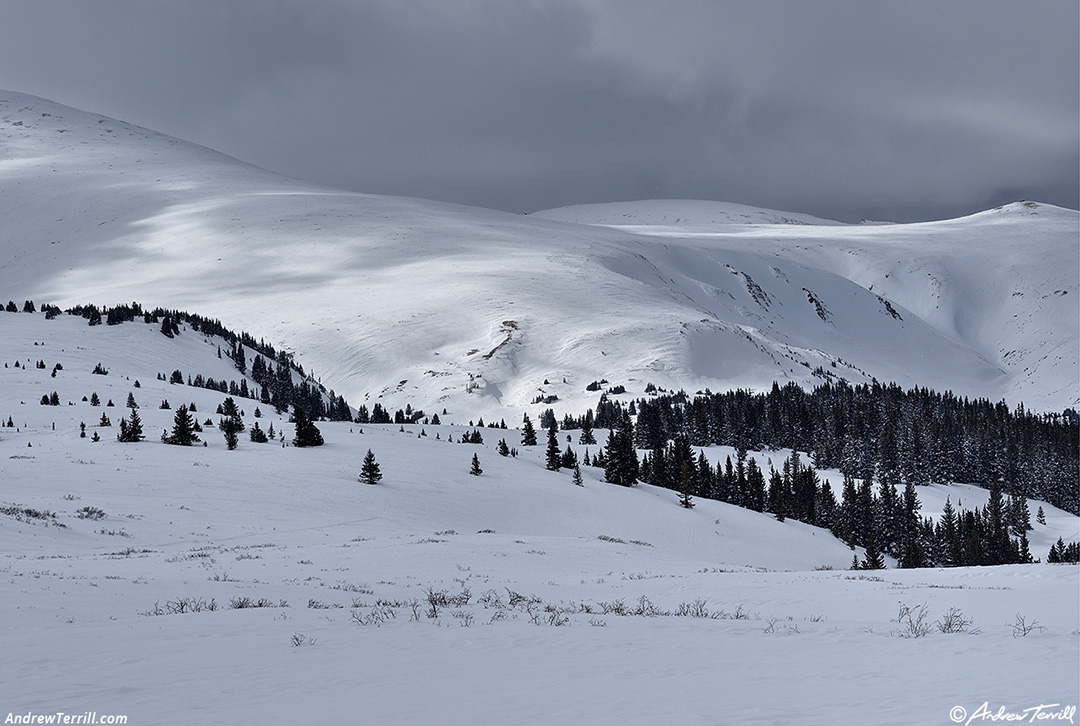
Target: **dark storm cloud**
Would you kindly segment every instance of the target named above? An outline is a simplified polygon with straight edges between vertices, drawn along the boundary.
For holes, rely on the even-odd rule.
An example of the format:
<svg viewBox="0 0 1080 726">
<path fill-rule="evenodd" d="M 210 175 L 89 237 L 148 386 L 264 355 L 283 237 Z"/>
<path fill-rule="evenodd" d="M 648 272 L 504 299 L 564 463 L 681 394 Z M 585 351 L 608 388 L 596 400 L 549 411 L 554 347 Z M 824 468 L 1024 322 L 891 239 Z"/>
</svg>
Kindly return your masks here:
<svg viewBox="0 0 1080 726">
<path fill-rule="evenodd" d="M 41 0 L 0 5 L 0 86 L 46 97 L 165 131 L 289 175 L 363 191 L 416 196 L 522 211 L 573 203 L 656 197 L 721 199 L 842 218 L 924 219 L 967 213 L 1025 196 L 1076 208 L 1080 191 L 1078 8 L 1074 2 L 635 2 L 628 0 L 565 2 L 362 2 L 358 0 L 189 0 L 174 2 Z"/>
</svg>

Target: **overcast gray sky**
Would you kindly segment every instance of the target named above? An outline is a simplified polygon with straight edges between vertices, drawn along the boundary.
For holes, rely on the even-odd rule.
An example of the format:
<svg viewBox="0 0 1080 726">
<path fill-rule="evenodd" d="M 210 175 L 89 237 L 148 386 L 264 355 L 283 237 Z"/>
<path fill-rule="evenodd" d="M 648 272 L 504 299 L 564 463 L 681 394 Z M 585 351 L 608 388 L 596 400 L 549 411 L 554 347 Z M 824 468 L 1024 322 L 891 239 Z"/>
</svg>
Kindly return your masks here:
<svg viewBox="0 0 1080 726">
<path fill-rule="evenodd" d="M 1075 0 L 1004 2 L 985 0 L 866 2 L 862 0 L 653 0 L 387 0 L 0 0 L 0 88 L 34 94 L 191 140 L 286 175 L 365 192 L 406 195 L 525 212 L 566 204 L 653 198 L 688 198 L 732 201 L 853 221 L 864 218 L 905 221 L 956 216 L 1024 197 L 1076 208 L 1080 189 L 1080 6 Z"/>
</svg>

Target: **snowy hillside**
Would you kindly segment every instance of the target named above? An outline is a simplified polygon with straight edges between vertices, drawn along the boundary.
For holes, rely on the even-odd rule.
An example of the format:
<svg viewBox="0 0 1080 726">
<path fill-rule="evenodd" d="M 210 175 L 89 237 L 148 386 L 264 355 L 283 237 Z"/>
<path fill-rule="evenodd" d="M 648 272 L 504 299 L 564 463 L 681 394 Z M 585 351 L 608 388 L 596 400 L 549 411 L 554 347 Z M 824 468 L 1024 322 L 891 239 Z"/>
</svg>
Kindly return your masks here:
<svg viewBox="0 0 1080 726">
<path fill-rule="evenodd" d="M 1045 564 L 864 573 L 845 570 L 854 553 L 826 531 L 708 500 L 683 510 L 669 490 L 606 485 L 599 470 L 585 466 L 583 487 L 574 486 L 568 473 L 544 470 L 543 447 L 520 447 L 520 431 L 482 428 L 483 444 L 458 443 L 467 426 L 320 424 L 326 445 L 311 449 L 242 440 L 228 452 L 214 412 L 225 394 L 159 379 L 175 369 L 221 380 L 239 375 L 229 360 L 216 354 L 223 341 L 185 327 L 171 339 L 144 322 L 92 327 L 76 316 L 0 312 L 4 338 L 0 393 L 0 430 L 0 620 L 6 625 L 0 657 L 0 700 L 12 714 L 125 714 L 131 723 L 338 723 L 714 723 L 938 723 L 957 708 L 1019 711 L 1044 704 L 1075 705 L 1078 655 L 1078 567 Z M 1039 557 L 1056 538 L 1080 536 L 1079 519 L 1042 502 L 1047 518 L 1031 532 L 1032 551 Z M 206 446 L 166 446 L 158 440 L 181 404 L 194 404 Z M 986 491 L 954 484 L 919 488 L 925 513 L 937 516 L 947 495 L 958 508 L 983 505 Z M 240 398 L 244 423 L 292 436 L 294 426 L 271 408 Z M 129 393 L 139 406 L 147 440 L 120 444 L 115 436 Z M 384 477 L 376 487 L 357 483 L 360 462 L 371 449 Z M 494 449 L 503 436 L 521 452 L 501 458 Z M 705 454 L 717 462 L 732 450 L 712 447 Z M 859 677 L 860 699 L 849 698 L 853 673 Z M 484 473 L 468 474 L 475 453 Z M 59 407 L 38 403 L 56 391 Z"/>
<path fill-rule="evenodd" d="M 804 214 L 796 214 L 729 203 L 694 200 L 641 200 L 632 202 L 576 205 L 537 212 L 531 216 L 579 224 L 602 225 L 617 227 L 650 226 L 712 229 L 720 225 L 773 225 L 778 224 L 801 225 L 839 225 L 840 223 Z"/>
<path fill-rule="evenodd" d="M 389 408 L 448 409 L 454 422 L 520 410 L 539 397 L 559 396 L 559 407 L 580 411 L 595 402 L 585 386 L 603 378 L 638 395 L 648 383 L 674 390 L 766 388 L 775 380 L 813 385 L 829 374 L 860 383 L 876 378 L 1057 411 L 1078 403 L 1078 214 L 1028 202 L 958 220 L 909 225 L 838 225 L 802 215 L 703 203 L 632 203 L 521 216 L 410 199 L 348 193 L 290 181 L 185 142 L 30 96 L 3 92 L 0 103 L 0 298 L 61 305 L 137 302 L 198 312 L 298 351 L 298 361 L 355 405 L 380 400 Z"/>
</svg>

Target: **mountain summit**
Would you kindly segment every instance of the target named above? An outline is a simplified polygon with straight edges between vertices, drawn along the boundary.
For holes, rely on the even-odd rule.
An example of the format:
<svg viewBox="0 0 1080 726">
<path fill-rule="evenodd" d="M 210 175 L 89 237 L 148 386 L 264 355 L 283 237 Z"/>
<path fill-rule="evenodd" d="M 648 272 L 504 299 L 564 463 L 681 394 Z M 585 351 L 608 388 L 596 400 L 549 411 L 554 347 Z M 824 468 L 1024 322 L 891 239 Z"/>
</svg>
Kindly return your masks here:
<svg viewBox="0 0 1080 726">
<path fill-rule="evenodd" d="M 768 388 L 772 382 L 891 381 L 1055 411 L 1078 403 L 1078 213 L 1027 201 L 955 220 L 901 225 L 844 225 L 803 215 L 709 202 L 656 201 L 575 207 L 524 216 L 413 199 L 344 192 L 289 180 L 187 142 L 35 97 L 0 91 L 0 296 L 60 305 L 132 302 L 191 310 L 296 349 L 297 360 L 356 405 L 368 401 L 477 415 L 555 398 L 572 406 L 592 405 L 591 382 L 607 381 L 637 395 L 649 384 L 672 389 Z"/>
</svg>

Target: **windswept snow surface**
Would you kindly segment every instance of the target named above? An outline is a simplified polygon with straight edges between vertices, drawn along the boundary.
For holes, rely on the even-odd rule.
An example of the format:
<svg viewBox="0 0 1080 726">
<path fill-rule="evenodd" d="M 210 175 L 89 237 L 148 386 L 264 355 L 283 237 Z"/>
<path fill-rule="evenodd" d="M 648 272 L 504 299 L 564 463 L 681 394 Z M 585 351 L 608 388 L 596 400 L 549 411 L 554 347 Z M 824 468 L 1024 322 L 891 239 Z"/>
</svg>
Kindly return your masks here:
<svg viewBox="0 0 1080 726">
<path fill-rule="evenodd" d="M 0 312 L 4 343 L 0 382 L 0 430 L 0 624 L 0 715 L 126 715 L 130 724 L 400 723 L 673 724 L 949 723 L 955 709 L 1018 712 L 1044 705 L 1054 714 L 1078 704 L 1078 567 L 1063 565 L 858 572 L 845 570 L 854 553 L 823 530 L 709 501 L 683 510 L 671 491 L 604 484 L 597 469 L 584 467 L 584 487 L 573 486 L 568 472 L 545 471 L 542 447 L 520 448 L 520 431 L 483 428 L 483 445 L 457 443 L 467 426 L 319 424 L 327 445 L 310 450 L 243 440 L 231 453 L 214 426 L 204 426 L 205 447 L 169 447 L 157 441 L 181 403 L 194 403 L 198 420 L 214 422 L 224 394 L 158 380 L 175 369 L 225 380 L 240 376 L 216 351 L 222 341 L 185 329 L 173 340 L 142 322 L 92 327 L 76 317 Z M 1031 512 L 1043 505 L 1047 520 L 1029 535 L 1037 557 L 1059 536 L 1076 539 L 1079 519 L 1034 500 Z M 957 508 L 980 505 L 984 490 L 955 484 L 918 490 L 927 514 L 936 514 L 948 494 Z M 114 438 L 129 392 L 139 404 L 147 441 L 123 445 Z M 268 407 L 241 398 L 245 424 L 292 434 L 292 425 Z M 385 476 L 376 487 L 357 483 L 359 463 L 370 448 Z M 925 614 L 929 632 L 917 639 L 897 616 L 903 604 Z M 965 632 L 946 634 L 934 626 L 954 607 L 969 621 Z M 497 456 L 494 445 L 503 437 L 522 450 L 516 458 Z M 485 470 L 480 477 L 467 474 L 474 452 Z M 55 390 L 61 406 L 38 405 Z M 1019 638 L 1018 619 L 1035 628 Z M 81 400 L 97 392 L 100 408 Z M 707 449 L 716 461 L 731 452 Z M 96 426 L 103 412 L 114 425 Z M 90 373 L 101 362 L 109 375 Z"/>
<path fill-rule="evenodd" d="M 517 215 L 418 200 L 341 192 L 285 179 L 176 139 L 30 96 L 3 91 L 0 101 L 0 295 L 61 305 L 140 303 L 193 310 L 299 351 L 298 361 L 351 402 L 450 411 L 457 421 L 520 410 L 539 397 L 558 396 L 561 407 L 579 412 L 594 402 L 583 389 L 602 378 L 639 395 L 647 383 L 675 390 L 767 388 L 775 381 L 812 385 L 833 374 L 856 383 L 877 380 L 944 390 L 1055 411 L 1079 403 L 1078 213 L 1026 202 L 962 219 L 911 225 L 843 225 L 802 215 L 707 202 L 638 202 Z"/>
</svg>

